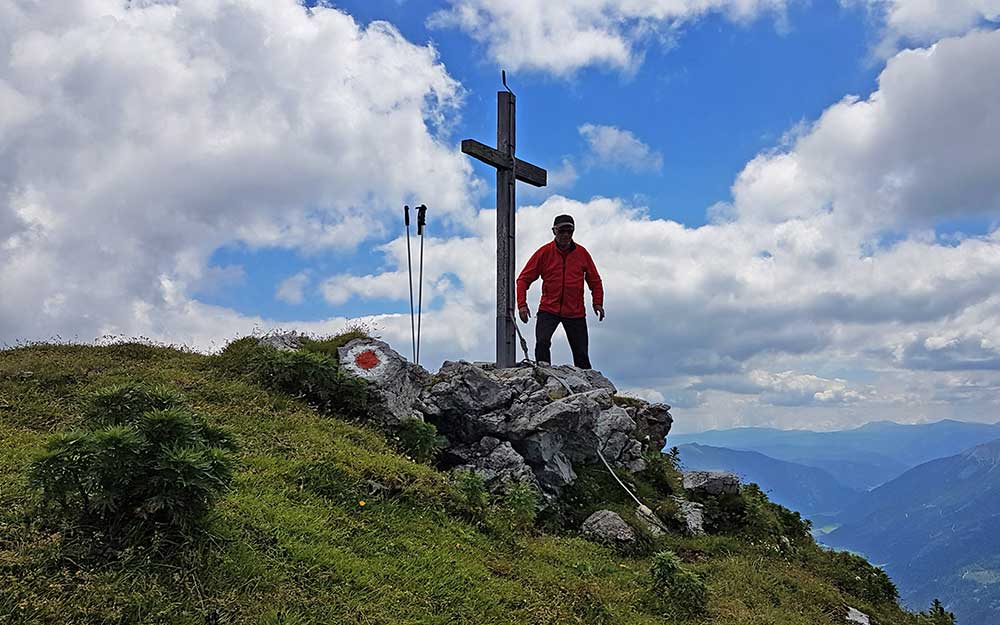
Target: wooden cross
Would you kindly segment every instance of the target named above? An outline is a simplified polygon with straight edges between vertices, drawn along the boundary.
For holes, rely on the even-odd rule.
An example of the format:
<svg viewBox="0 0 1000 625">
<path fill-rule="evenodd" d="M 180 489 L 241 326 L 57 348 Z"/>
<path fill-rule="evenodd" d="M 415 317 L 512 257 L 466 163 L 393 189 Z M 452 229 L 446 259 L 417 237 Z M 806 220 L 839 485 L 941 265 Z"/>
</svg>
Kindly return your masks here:
<svg viewBox="0 0 1000 625">
<path fill-rule="evenodd" d="M 540 188 L 547 184 L 547 171 L 515 157 L 515 96 L 510 90 L 497 92 L 498 113 L 496 150 L 472 139 L 462 140 L 462 152 L 496 168 L 497 208 L 497 303 L 496 334 L 496 365 L 501 368 L 514 367 L 517 361 L 516 351 L 515 290 L 515 181 L 519 180 Z"/>
</svg>

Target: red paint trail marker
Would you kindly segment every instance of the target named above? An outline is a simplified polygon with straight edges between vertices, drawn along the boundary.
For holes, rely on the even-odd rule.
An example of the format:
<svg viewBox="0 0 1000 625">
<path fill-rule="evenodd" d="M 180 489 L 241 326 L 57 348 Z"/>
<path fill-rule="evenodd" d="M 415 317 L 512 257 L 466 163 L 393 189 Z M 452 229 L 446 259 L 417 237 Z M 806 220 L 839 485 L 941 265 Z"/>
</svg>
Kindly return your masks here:
<svg viewBox="0 0 1000 625">
<path fill-rule="evenodd" d="M 363 370 L 368 370 L 372 369 L 380 364 L 380 360 L 377 354 L 371 350 L 367 350 L 358 354 L 355 358 L 355 364 Z"/>
</svg>

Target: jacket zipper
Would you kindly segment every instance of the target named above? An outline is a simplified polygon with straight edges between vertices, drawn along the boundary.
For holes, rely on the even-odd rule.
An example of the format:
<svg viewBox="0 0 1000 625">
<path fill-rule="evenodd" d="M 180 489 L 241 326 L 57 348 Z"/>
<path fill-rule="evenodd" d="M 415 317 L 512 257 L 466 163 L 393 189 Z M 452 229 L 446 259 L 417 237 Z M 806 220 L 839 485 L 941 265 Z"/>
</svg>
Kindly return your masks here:
<svg viewBox="0 0 1000 625">
<path fill-rule="evenodd" d="M 560 254 L 562 261 L 562 277 L 561 288 L 560 305 L 560 309 L 559 316 L 562 317 L 563 308 L 565 291 L 566 263 L 566 258 L 569 252 L 565 254 Z"/>
</svg>

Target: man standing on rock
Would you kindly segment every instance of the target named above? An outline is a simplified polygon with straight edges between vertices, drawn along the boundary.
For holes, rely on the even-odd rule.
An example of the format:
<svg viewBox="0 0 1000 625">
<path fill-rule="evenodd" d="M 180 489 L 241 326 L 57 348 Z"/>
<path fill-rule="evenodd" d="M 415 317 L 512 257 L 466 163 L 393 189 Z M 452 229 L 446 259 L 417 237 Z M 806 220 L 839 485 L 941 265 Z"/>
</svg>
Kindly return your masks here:
<svg viewBox="0 0 1000 625">
<path fill-rule="evenodd" d="M 550 349 L 552 336 L 559 323 L 563 325 L 573 356 L 575 367 L 591 369 L 588 353 L 588 333 L 584 300 L 584 281 L 592 292 L 594 312 L 602 322 L 605 316 L 602 281 L 589 252 L 582 246 L 572 241 L 576 223 L 570 215 L 558 215 L 553 222 L 554 241 L 541 246 L 531 257 L 516 281 L 518 310 L 521 321 L 527 323 L 531 313 L 526 303 L 527 290 L 536 279 L 542 277 L 542 293 L 538 311 L 535 332 L 536 336 L 535 359 L 540 364 L 549 364 L 551 360 Z"/>
</svg>

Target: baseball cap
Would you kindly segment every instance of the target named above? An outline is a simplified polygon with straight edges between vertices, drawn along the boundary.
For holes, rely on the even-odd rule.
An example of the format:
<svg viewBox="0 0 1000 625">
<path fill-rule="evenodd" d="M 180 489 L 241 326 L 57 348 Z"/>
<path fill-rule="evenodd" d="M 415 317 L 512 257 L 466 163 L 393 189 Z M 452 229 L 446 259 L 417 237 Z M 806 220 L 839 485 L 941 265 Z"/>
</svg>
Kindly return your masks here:
<svg viewBox="0 0 1000 625">
<path fill-rule="evenodd" d="M 575 229 L 575 225 L 574 220 L 571 215 L 563 214 L 555 217 L 553 225 L 554 228 L 559 228 L 562 226 L 568 225 L 574 229 Z"/>
</svg>

